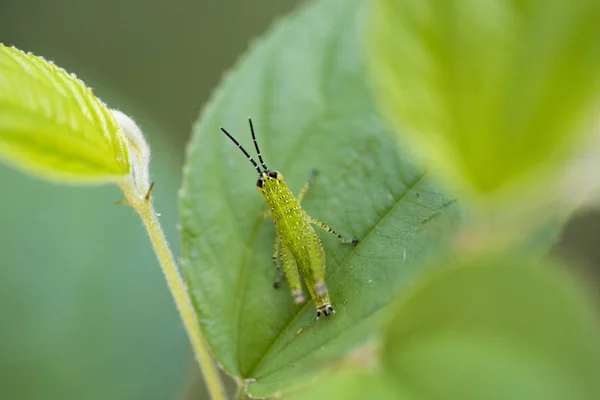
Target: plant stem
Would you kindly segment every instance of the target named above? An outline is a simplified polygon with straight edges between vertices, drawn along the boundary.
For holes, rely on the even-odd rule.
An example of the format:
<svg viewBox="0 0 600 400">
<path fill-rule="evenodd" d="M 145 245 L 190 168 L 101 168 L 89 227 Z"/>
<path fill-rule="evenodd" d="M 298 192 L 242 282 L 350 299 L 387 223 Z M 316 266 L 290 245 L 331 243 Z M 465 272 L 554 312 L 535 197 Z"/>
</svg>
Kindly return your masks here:
<svg viewBox="0 0 600 400">
<path fill-rule="evenodd" d="M 243 384 L 239 384 L 238 387 L 235 400 L 248 400 L 249 398 L 247 394 L 246 393 L 245 388 Z"/>
<path fill-rule="evenodd" d="M 132 187 L 127 184 L 121 184 L 121 188 L 125 194 L 127 201 L 139 215 L 146 229 L 151 241 L 170 290 L 185 327 L 197 361 L 207 386 L 210 395 L 213 400 L 225 400 L 225 393 L 219 376 L 219 372 L 212 358 L 209 349 L 199 325 L 198 319 L 185 285 L 180 275 L 172 253 L 167 242 L 156 213 L 153 208 L 150 196 L 140 198 L 136 196 Z"/>
</svg>

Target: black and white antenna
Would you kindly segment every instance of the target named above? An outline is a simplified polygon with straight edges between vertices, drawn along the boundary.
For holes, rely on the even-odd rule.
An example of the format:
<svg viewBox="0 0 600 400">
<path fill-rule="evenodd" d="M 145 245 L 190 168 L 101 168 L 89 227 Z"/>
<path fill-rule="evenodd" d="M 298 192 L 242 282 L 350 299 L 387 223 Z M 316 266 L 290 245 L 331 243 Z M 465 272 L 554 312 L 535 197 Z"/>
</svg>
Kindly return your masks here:
<svg viewBox="0 0 600 400">
<path fill-rule="evenodd" d="M 268 168 L 263 160 L 255 135 L 251 118 L 249 117 L 248 119 L 251 131 L 252 138 L 256 149 L 259 160 L 264 170 L 267 172 Z"/>
<path fill-rule="evenodd" d="M 237 140 L 222 127 L 221 126 L 221 131 L 227 136 L 228 136 L 230 140 L 236 144 L 237 146 L 244 154 L 253 165 L 259 174 L 261 174 L 261 171 L 259 166 L 249 154 L 239 143 Z M 260 154 L 259 152 L 259 156 L 260 158 Z M 260 159 L 261 161 L 262 163 L 262 159 Z M 264 167 L 264 162 L 263 165 Z"/>
</svg>

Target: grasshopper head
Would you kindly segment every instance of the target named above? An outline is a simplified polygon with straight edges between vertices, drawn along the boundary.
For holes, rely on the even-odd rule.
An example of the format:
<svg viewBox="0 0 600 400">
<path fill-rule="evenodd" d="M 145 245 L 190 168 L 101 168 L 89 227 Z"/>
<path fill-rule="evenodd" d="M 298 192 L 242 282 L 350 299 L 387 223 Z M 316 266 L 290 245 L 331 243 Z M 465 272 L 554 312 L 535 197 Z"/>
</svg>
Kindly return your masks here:
<svg viewBox="0 0 600 400">
<path fill-rule="evenodd" d="M 259 192 L 263 192 L 263 188 L 267 188 L 271 187 L 275 185 L 279 185 L 283 180 L 283 175 L 275 170 L 266 170 L 261 172 L 257 180 L 256 185 Z"/>
</svg>

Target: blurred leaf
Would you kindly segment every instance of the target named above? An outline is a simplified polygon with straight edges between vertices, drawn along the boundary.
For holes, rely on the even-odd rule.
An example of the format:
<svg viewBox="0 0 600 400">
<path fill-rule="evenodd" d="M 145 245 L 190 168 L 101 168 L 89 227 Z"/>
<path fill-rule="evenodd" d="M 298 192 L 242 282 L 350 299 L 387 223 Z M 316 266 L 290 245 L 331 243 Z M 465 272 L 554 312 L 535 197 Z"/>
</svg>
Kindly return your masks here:
<svg viewBox="0 0 600 400">
<path fill-rule="evenodd" d="M 118 130 L 118 126 L 109 110 L 80 80 L 42 58 L 0 44 L 0 159 L 16 167 L 34 174 L 54 180 L 82 183 L 93 183 L 114 181 L 129 173 L 129 164 L 126 145 Z"/>
<path fill-rule="evenodd" d="M 393 381 L 393 377 L 381 371 L 372 371 L 366 368 L 353 367 L 355 368 L 345 368 L 326 375 L 309 388 L 298 393 L 293 394 L 290 398 L 292 400 L 329 400 L 333 399 L 356 400 L 370 399 L 385 400 L 412 400 L 412 397 L 407 397 L 401 394 L 398 387 Z"/>
<path fill-rule="evenodd" d="M 177 399 L 183 391 L 182 386 L 188 375 L 198 376 L 186 336 L 147 236 L 132 209 L 114 204 L 124 196 L 116 187 L 81 187 L 59 186 L 33 179 L 0 165 L 2 188 L 0 216 L 0 251 L 0 398 L 4 400 L 39 399 L 125 400 L 138 399 Z M 149 134 L 152 146 L 162 150 L 153 156 L 156 186 L 153 195 L 167 235 L 177 245 L 175 194 L 179 180 L 177 152 L 170 144 Z M 149 122 L 140 120 L 149 132 Z"/>
<path fill-rule="evenodd" d="M 406 152 L 400 151 L 378 113 L 365 81 L 365 63 L 360 45 L 364 12 L 363 1 L 327 0 L 306 6 L 279 25 L 256 44 L 224 82 L 195 127 L 188 154 L 181 194 L 182 262 L 204 331 L 217 359 L 227 372 L 250 381 L 249 390 L 253 396 L 267 396 L 301 383 L 305 374 L 317 372 L 316 361 L 339 356 L 377 328 L 381 309 L 420 272 L 425 261 L 434 258 L 447 246 L 462 216 L 454 200 L 440 192 Z M 272 222 L 258 217 L 267 205 L 255 189 L 256 171 L 238 149 L 218 129 L 224 125 L 249 150 L 253 149 L 246 116 L 252 115 L 263 156 L 270 167 L 280 170 L 296 194 L 314 167 L 321 171 L 302 204 L 307 212 L 331 225 L 342 234 L 362 239 L 357 247 L 340 244 L 333 236 L 319 233 L 327 251 L 327 282 L 337 315 L 316 321 L 313 302 L 294 306 L 286 283 L 279 291 L 271 288 L 275 273 L 271 259 L 274 230 Z"/>
<path fill-rule="evenodd" d="M 486 258 L 451 265 L 422 282 L 404 302 L 399 305 L 381 351 L 384 368 L 395 377 L 394 382 L 414 399 L 499 399 L 581 400 L 596 398 L 600 390 L 600 330 L 597 317 L 578 287 L 565 273 L 547 265 L 531 265 L 519 261 L 494 259 Z"/>
<path fill-rule="evenodd" d="M 487 195 L 518 182 L 532 184 L 544 171 L 546 180 L 551 178 L 550 170 L 556 167 L 556 161 L 568 154 L 590 128 L 591 118 L 596 118 L 600 92 L 600 2 L 593 0 L 564 1 L 560 0 L 491 1 L 463 0 L 409 2 L 389 0 L 377 0 L 371 20 L 372 36 L 369 57 L 380 100 L 400 137 L 416 145 L 439 174 L 468 190 Z"/>
</svg>

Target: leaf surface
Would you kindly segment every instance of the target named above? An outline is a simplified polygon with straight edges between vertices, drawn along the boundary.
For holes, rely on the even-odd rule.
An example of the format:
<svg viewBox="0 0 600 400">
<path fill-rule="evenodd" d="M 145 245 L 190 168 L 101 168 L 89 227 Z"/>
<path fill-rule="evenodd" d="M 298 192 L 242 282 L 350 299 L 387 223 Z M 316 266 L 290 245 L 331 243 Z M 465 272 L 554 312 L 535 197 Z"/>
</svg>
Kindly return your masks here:
<svg viewBox="0 0 600 400">
<path fill-rule="evenodd" d="M 463 215 L 456 202 L 427 177 L 426 171 L 415 163 L 411 154 L 400 149 L 377 110 L 367 84 L 362 37 L 366 9 L 362 1 L 326 0 L 304 6 L 265 35 L 229 74 L 196 124 L 188 151 L 180 200 L 183 269 L 207 339 L 218 361 L 229 374 L 248 380 L 250 394 L 261 397 L 283 391 L 303 382 L 304 374 L 313 374 L 317 362 L 337 357 L 371 334 L 380 322 L 382 308 L 421 272 L 423 264 L 445 250 Z M 254 150 L 246 117 L 251 115 L 266 165 L 281 172 L 294 193 L 298 192 L 314 167 L 320 171 L 302 204 L 306 211 L 346 236 L 357 236 L 362 242 L 355 247 L 341 244 L 332 236 L 320 231 L 327 253 L 327 281 L 336 315 L 316 322 L 313 302 L 294 306 L 286 283 L 278 291 L 271 288 L 275 273 L 270 256 L 275 235 L 272 222 L 258 217 L 267 206 L 255 187 L 256 172 L 243 154 L 218 130 L 221 125 L 234 135 L 248 151 Z"/>
</svg>

